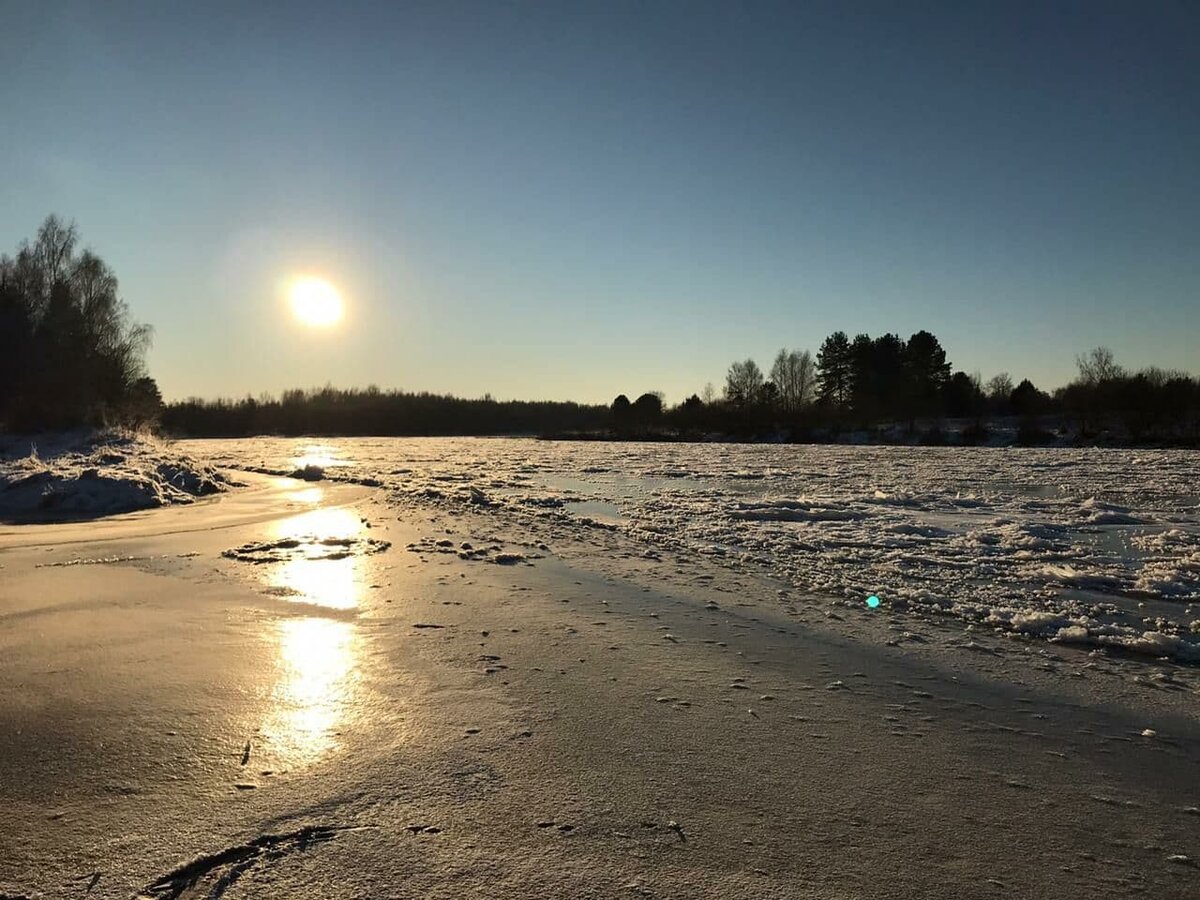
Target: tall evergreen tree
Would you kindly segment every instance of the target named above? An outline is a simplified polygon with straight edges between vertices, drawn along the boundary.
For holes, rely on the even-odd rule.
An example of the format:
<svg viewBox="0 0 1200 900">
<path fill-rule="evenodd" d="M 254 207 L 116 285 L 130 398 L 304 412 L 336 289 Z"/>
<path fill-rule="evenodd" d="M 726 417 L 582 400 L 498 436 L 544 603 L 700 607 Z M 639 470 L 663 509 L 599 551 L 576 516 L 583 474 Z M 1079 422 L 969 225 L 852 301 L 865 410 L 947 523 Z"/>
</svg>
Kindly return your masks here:
<svg viewBox="0 0 1200 900">
<path fill-rule="evenodd" d="M 910 337 L 905 347 L 905 364 L 907 372 L 907 404 L 910 415 L 933 415 L 940 411 L 943 397 L 950 380 L 951 370 L 945 351 L 936 337 L 928 331 L 921 330 Z"/>
<path fill-rule="evenodd" d="M 897 413 L 905 382 L 904 345 L 897 335 L 889 333 L 873 339 L 865 334 L 857 335 L 851 347 L 853 370 L 852 405 L 857 415 L 870 419 Z"/>
<path fill-rule="evenodd" d="M 817 355 L 818 400 L 824 405 L 843 409 L 849 404 L 852 386 L 853 364 L 850 341 L 844 331 L 837 331 L 825 339 Z"/>
</svg>

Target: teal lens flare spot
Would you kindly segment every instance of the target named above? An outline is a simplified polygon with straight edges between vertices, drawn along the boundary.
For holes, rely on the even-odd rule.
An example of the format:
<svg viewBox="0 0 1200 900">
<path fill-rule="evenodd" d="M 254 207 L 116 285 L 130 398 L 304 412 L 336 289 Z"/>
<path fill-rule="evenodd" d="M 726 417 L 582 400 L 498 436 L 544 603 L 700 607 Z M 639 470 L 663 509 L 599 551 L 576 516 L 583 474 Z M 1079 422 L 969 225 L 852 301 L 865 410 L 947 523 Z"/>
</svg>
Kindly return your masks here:
<svg viewBox="0 0 1200 900">
<path fill-rule="evenodd" d="M 869 607 L 873 609 L 879 607 L 881 602 L 877 595 L 872 595 L 867 598 L 866 602 Z"/>
</svg>

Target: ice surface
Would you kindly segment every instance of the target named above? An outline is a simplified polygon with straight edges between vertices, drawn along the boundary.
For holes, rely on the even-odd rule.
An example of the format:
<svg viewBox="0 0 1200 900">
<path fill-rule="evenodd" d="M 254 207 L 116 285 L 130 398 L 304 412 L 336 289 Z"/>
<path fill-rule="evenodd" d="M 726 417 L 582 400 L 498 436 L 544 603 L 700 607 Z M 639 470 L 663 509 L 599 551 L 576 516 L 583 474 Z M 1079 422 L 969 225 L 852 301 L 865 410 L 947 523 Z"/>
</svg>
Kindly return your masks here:
<svg viewBox="0 0 1200 900">
<path fill-rule="evenodd" d="M 186 443 L 194 452 L 231 465 L 285 474 L 319 459 L 328 478 L 385 484 L 399 503 L 468 505 L 518 519 L 538 518 L 574 532 L 615 527 L 656 551 L 703 554 L 731 567 L 759 569 L 811 595 L 860 605 L 868 594 L 878 594 L 884 608 L 930 612 L 1018 634 L 1185 660 L 1200 655 L 1200 639 L 1189 629 L 1200 594 L 1200 499 L 1195 495 L 1200 452 L 1092 449 L 944 448 L 700 444 L 564 443 L 509 439 L 343 439 L 324 441 L 260 438 Z M 588 514 L 600 504 L 621 514 L 598 519 Z M 1150 617 L 1143 603 L 1169 603 Z"/>
<path fill-rule="evenodd" d="M 19 897 L 367 897 L 782 896 L 845 897 L 892 885 L 894 897 L 1196 897 L 1197 830 L 1197 668 L 1128 658 L 1196 660 L 1194 455 L 1159 455 L 1131 474 L 1119 455 L 877 451 L 873 448 L 584 446 L 517 441 L 329 441 L 304 464 L 310 441 L 189 443 L 193 456 L 286 472 L 318 464 L 328 477 L 316 486 L 268 477 L 219 501 L 84 525 L 0 528 L 4 628 L 0 628 L 0 784 L 7 829 L 0 829 L 0 895 Z M 1094 525 L 1090 516 L 1117 510 L 1148 524 Z M 793 519 L 738 516 L 763 510 L 806 514 Z M 591 518 L 598 503 L 611 513 L 602 527 Z M 337 480 L 384 483 L 370 491 Z M 1168 580 L 1180 594 L 1147 588 Z"/>
</svg>

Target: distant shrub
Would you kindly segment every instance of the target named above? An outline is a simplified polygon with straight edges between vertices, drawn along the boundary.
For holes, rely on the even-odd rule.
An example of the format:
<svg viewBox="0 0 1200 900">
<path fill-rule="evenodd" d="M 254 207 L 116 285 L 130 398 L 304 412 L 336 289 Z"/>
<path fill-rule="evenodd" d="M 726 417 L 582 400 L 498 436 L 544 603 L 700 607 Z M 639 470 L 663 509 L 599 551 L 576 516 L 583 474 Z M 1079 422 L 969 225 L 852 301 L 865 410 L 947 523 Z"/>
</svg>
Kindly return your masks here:
<svg viewBox="0 0 1200 900">
<path fill-rule="evenodd" d="M 990 437 L 990 431 L 984 423 L 980 422 L 974 422 L 963 430 L 960 435 L 960 440 L 963 445 L 970 446 L 974 446 L 984 442 Z"/>
<path fill-rule="evenodd" d="M 1041 446 L 1051 443 L 1055 438 L 1054 433 L 1043 428 L 1034 421 L 1023 421 L 1019 427 L 1016 437 L 1016 443 L 1021 446 Z"/>
<path fill-rule="evenodd" d="M 918 444 L 925 446 L 944 446 L 947 442 L 947 434 L 939 425 L 935 425 L 920 432 L 918 438 Z"/>
</svg>

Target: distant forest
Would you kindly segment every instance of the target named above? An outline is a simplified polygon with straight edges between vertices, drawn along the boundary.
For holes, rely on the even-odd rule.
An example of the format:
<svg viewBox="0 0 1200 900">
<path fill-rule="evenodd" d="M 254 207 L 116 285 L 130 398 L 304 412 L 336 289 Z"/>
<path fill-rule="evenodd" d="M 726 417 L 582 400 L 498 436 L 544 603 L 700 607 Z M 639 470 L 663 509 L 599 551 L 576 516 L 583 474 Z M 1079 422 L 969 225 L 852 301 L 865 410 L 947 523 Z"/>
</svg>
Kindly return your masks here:
<svg viewBox="0 0 1200 900">
<path fill-rule="evenodd" d="M 539 434 L 551 431 L 586 431 L 605 428 L 610 423 L 607 406 L 545 401 L 497 401 L 490 398 L 468 399 L 436 394 L 383 391 L 375 387 L 344 390 L 326 387 L 318 389 L 285 391 L 280 399 L 269 396 L 209 401 L 193 399 L 167 405 L 162 412 L 162 428 L 172 434 L 192 436 L 243 436 L 256 434 L 382 436 Z"/>
<path fill-rule="evenodd" d="M 815 358 L 807 351 L 780 350 L 767 374 L 751 358 L 731 364 L 721 393 L 711 385 L 669 408 L 659 392 L 648 391 L 631 400 L 622 393 L 609 406 L 554 402 L 501 401 L 393 391 L 324 388 L 286 391 L 283 396 L 209 401 L 194 399 L 166 406 L 161 424 L 171 433 L 190 436 L 295 435 L 458 435 L 535 434 L 547 437 L 585 439 L 687 440 L 710 439 L 820 441 L 857 433 L 871 440 L 930 443 L 984 443 L 1001 421 L 1009 423 L 1017 443 L 1035 445 L 1061 439 L 1060 430 L 1073 440 L 1190 445 L 1200 444 L 1200 383 L 1189 375 L 1152 368 L 1133 373 L 1124 371 L 1107 348 L 1097 348 L 1078 358 L 1079 377 L 1050 394 L 1025 379 L 1016 384 L 1006 372 L 987 380 L 952 369 L 936 336 L 922 330 L 905 341 L 895 335 L 849 337 L 841 331 L 827 337 Z"/>
<path fill-rule="evenodd" d="M 116 275 L 90 250 L 79 251 L 76 229 L 51 215 L 14 257 L 0 256 L 0 429 L 27 430 L 103 424 L 156 425 L 176 436 L 313 435 L 528 435 L 588 439 L 696 440 L 705 439 L 822 441 L 848 438 L 882 441 L 982 443 L 1004 426 L 1024 445 L 1062 441 L 1200 446 L 1200 382 L 1188 373 L 1150 368 L 1130 373 L 1102 346 L 1077 358 L 1078 376 L 1052 393 L 1002 372 L 988 379 L 954 370 L 936 335 L 922 329 L 905 340 L 895 334 L 849 336 L 841 330 L 827 337 L 816 352 L 781 349 L 765 373 L 752 358 L 732 363 L 720 390 L 710 385 L 669 408 L 657 391 L 645 391 L 632 400 L 622 393 L 608 405 L 542 401 L 502 401 L 390 390 L 320 388 L 238 399 L 191 399 L 164 405 L 144 362 L 151 329 L 132 320 L 117 293 Z"/>
</svg>

